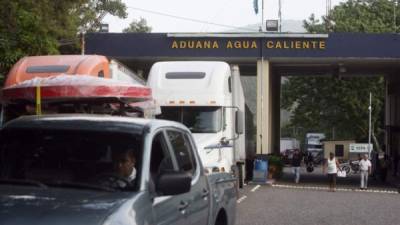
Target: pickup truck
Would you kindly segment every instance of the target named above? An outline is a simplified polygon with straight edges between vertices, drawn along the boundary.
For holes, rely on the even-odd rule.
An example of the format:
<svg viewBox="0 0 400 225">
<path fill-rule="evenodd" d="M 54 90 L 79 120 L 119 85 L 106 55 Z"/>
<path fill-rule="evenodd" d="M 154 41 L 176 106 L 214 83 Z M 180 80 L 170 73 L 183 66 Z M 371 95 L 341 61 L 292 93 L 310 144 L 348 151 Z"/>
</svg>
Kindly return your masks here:
<svg viewBox="0 0 400 225">
<path fill-rule="evenodd" d="M 222 173 L 206 175 L 200 160 L 190 131 L 181 124 L 169 121 L 97 115 L 59 115 L 25 116 L 12 120 L 5 124 L 0 133 L 0 225 L 7 225 L 72 225 L 131 225 L 160 224 L 231 225 L 235 224 L 236 198 L 235 178 L 229 173 Z M 136 173 L 132 180 L 116 173 L 115 155 L 123 149 L 130 149 L 135 159 L 132 164 Z"/>
</svg>

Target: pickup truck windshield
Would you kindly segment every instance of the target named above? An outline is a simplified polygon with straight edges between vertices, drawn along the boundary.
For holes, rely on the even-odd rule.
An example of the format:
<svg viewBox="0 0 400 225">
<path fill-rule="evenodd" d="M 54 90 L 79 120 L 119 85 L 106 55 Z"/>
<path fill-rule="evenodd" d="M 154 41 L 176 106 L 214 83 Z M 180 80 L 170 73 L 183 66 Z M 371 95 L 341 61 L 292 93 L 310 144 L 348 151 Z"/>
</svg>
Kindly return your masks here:
<svg viewBox="0 0 400 225">
<path fill-rule="evenodd" d="M 215 133 L 220 131 L 222 127 L 222 111 L 221 107 L 161 107 L 162 114 L 157 118 L 175 121 L 182 123 L 189 128 L 192 133 Z"/>
<path fill-rule="evenodd" d="M 119 133 L 84 131 L 77 130 L 71 131 L 13 129 L 15 130 L 3 130 L 1 134 L 0 149 L 0 184 L 25 185 L 43 187 L 66 188 L 105 191 L 122 191 L 135 190 L 139 172 L 142 149 L 142 138 L 138 135 Z"/>
</svg>

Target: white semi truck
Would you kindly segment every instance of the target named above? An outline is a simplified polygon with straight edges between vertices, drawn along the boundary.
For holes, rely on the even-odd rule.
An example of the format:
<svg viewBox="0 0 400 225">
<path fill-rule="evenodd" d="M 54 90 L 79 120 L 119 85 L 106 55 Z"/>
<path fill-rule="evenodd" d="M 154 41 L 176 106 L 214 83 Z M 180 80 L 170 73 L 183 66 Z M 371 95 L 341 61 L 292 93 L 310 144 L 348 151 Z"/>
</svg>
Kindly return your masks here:
<svg viewBox="0 0 400 225">
<path fill-rule="evenodd" d="M 324 133 L 307 133 L 306 136 L 305 145 L 306 143 L 306 152 L 307 154 L 311 154 L 313 157 L 314 164 L 321 164 L 323 163 L 324 155 L 324 150 L 322 141 L 326 138 L 326 137 Z"/>
<path fill-rule="evenodd" d="M 306 136 L 306 150 L 309 152 L 323 152 L 323 145 L 322 140 L 325 139 L 325 134 L 323 133 L 307 133 Z"/>
<path fill-rule="evenodd" d="M 158 62 L 153 65 L 150 71 L 147 83 L 152 90 L 152 93 L 157 105 L 161 107 L 161 114 L 159 118 L 181 122 L 189 128 L 193 134 L 196 143 L 198 147 L 199 154 L 205 167 L 210 173 L 215 172 L 236 172 L 235 169 L 245 175 L 244 166 L 246 156 L 245 149 L 245 122 L 244 118 L 245 110 L 245 100 L 242 86 L 240 80 L 239 67 L 235 65 L 231 66 L 225 62 L 205 61 L 170 61 L 168 62 Z M 240 181 L 243 182 L 244 178 L 240 176 Z"/>
</svg>

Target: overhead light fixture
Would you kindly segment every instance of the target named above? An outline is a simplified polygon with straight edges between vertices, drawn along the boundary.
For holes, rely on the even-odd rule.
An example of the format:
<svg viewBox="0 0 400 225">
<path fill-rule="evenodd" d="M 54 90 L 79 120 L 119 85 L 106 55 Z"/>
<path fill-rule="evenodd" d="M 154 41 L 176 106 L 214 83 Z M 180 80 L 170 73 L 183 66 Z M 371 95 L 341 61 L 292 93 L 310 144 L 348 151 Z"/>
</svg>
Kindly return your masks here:
<svg viewBox="0 0 400 225">
<path fill-rule="evenodd" d="M 277 32 L 278 30 L 279 25 L 279 21 L 277 20 L 266 20 L 266 31 L 270 31 Z"/>
<path fill-rule="evenodd" d="M 109 24 L 100 24 L 100 28 L 99 32 L 108 33 L 109 31 Z"/>
</svg>

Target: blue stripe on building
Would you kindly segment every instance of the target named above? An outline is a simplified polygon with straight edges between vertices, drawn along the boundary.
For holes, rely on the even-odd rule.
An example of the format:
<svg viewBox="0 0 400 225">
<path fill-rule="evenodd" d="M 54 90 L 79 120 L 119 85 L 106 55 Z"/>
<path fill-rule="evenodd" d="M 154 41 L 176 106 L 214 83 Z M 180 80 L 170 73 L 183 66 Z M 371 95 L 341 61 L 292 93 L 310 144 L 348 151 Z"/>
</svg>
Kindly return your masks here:
<svg viewBox="0 0 400 225">
<path fill-rule="evenodd" d="M 201 35 L 196 36 L 190 35 L 185 37 L 179 36 L 171 36 L 165 33 L 91 33 L 86 35 L 86 54 L 98 54 L 115 57 L 139 58 L 154 57 L 213 57 L 236 58 L 258 58 L 262 56 L 266 58 L 286 58 L 316 58 L 320 57 L 325 58 L 376 58 L 395 59 L 400 58 L 400 36 L 397 34 L 372 34 L 350 33 L 334 33 L 330 34 L 325 37 L 318 35 L 314 37 L 298 35 L 275 37 L 271 37 L 248 34 L 245 38 L 243 35 L 227 34 L 222 37 L 210 35 L 206 37 Z"/>
</svg>

